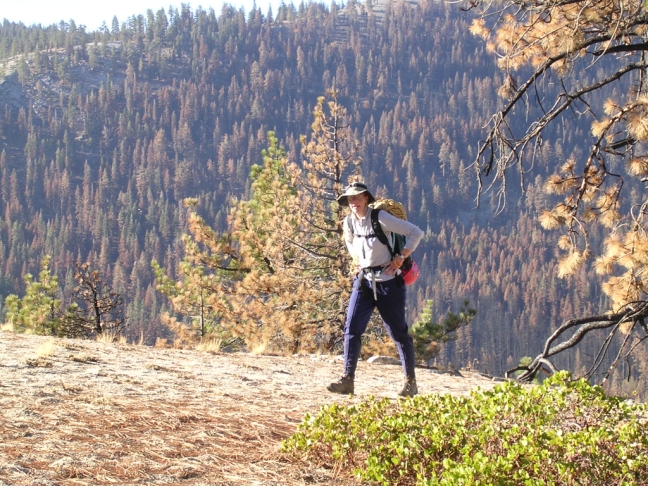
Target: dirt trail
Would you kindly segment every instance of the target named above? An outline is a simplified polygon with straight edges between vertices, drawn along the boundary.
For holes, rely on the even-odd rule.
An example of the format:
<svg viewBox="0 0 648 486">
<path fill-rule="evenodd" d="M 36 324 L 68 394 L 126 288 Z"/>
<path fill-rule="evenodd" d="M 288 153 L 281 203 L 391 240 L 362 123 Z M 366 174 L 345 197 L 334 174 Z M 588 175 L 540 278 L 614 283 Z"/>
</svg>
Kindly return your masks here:
<svg viewBox="0 0 648 486">
<path fill-rule="evenodd" d="M 280 441 L 293 433 L 306 412 L 316 412 L 321 406 L 336 401 L 347 404 L 359 402 L 370 395 L 394 397 L 402 385 L 399 366 L 359 363 L 354 398 L 329 394 L 324 387 L 341 373 L 340 357 L 322 356 L 278 357 L 240 353 L 212 354 L 203 352 L 21 335 L 0 331 L 0 486 L 132 484 L 252 485 L 356 484 L 328 470 L 311 465 L 293 463 L 279 453 Z M 497 384 L 476 373 L 463 372 L 461 377 L 418 369 L 418 382 L 421 393 L 464 394 L 478 387 L 486 390 Z"/>
</svg>

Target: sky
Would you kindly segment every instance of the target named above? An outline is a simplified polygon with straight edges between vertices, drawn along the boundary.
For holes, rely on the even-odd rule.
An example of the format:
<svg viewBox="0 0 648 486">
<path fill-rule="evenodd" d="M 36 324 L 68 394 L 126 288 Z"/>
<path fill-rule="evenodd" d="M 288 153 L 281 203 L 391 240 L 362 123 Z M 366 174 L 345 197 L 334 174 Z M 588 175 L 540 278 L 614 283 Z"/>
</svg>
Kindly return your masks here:
<svg viewBox="0 0 648 486">
<path fill-rule="evenodd" d="M 37 24 L 48 25 L 73 19 L 77 25 L 85 25 L 87 31 L 93 31 L 98 29 L 104 20 L 109 29 L 111 27 L 113 16 L 117 16 L 120 23 L 124 22 L 131 16 L 140 14 L 145 15 L 149 8 L 154 12 L 163 7 L 167 12 L 170 5 L 179 8 L 181 4 L 189 4 L 192 10 L 196 10 L 200 6 L 206 10 L 213 8 L 218 15 L 224 2 L 220 0 L 204 0 L 195 3 L 185 0 L 176 2 L 172 0 L 110 0 L 106 1 L 68 0 L 0 0 L 0 21 L 4 19 L 14 22 L 21 22 L 27 25 Z M 265 14 L 271 4 L 275 13 L 282 0 L 256 0 L 256 4 Z M 230 0 L 226 2 L 237 8 L 243 7 L 246 12 L 250 12 L 255 0 Z M 285 0 L 286 4 L 294 3 L 299 5 L 299 1 Z"/>
</svg>

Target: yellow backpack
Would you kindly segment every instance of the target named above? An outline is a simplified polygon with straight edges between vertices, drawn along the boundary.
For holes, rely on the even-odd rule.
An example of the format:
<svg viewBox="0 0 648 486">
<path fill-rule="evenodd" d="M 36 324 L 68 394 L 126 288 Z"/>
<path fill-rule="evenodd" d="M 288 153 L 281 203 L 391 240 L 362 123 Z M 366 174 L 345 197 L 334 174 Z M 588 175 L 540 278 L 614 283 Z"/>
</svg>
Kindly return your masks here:
<svg viewBox="0 0 648 486">
<path fill-rule="evenodd" d="M 392 199 L 381 198 L 376 200 L 375 202 L 370 205 L 373 209 L 385 210 L 394 216 L 400 219 L 407 221 L 406 212 L 405 208 L 403 204 Z"/>
</svg>

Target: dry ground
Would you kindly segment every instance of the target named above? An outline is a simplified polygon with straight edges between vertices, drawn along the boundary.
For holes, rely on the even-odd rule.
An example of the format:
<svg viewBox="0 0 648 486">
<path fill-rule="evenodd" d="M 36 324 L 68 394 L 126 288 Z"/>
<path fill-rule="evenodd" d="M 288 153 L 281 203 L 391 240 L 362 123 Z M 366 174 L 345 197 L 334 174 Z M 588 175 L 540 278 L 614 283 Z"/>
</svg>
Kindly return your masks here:
<svg viewBox="0 0 648 486">
<path fill-rule="evenodd" d="M 336 401 L 347 404 L 356 403 L 370 395 L 395 397 L 402 383 L 399 366 L 360 362 L 354 398 L 329 394 L 324 387 L 341 373 L 340 357 L 322 356 L 280 357 L 240 353 L 214 354 L 192 350 L 162 349 L 123 344 L 111 344 L 0 332 L 0 486 L 41 485 L 159 484 L 208 485 L 254 485 L 357 484 L 346 473 L 328 470 L 315 465 L 294 462 L 280 453 L 280 441 L 293 433 L 306 412 L 316 412 L 323 405 Z M 418 380 L 421 393 L 464 394 L 477 387 L 490 388 L 496 383 L 476 373 L 462 372 L 462 377 L 418 369 Z"/>
</svg>

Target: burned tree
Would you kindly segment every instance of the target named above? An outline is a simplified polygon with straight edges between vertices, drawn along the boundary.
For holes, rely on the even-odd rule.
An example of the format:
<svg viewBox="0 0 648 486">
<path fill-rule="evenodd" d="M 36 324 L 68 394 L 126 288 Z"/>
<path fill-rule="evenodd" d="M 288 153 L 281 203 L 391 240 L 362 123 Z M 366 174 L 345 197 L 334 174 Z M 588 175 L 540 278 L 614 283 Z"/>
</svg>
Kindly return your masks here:
<svg viewBox="0 0 648 486">
<path fill-rule="evenodd" d="M 74 276 L 76 284 L 73 291 L 73 304 L 69 306 L 65 321 L 68 335 L 74 335 L 88 337 L 99 335 L 108 335 L 117 336 L 123 333 L 125 322 L 123 314 L 123 300 L 120 294 L 112 290 L 104 281 L 97 270 L 92 270 L 88 262 L 81 264 L 75 263 L 76 270 Z"/>
</svg>

